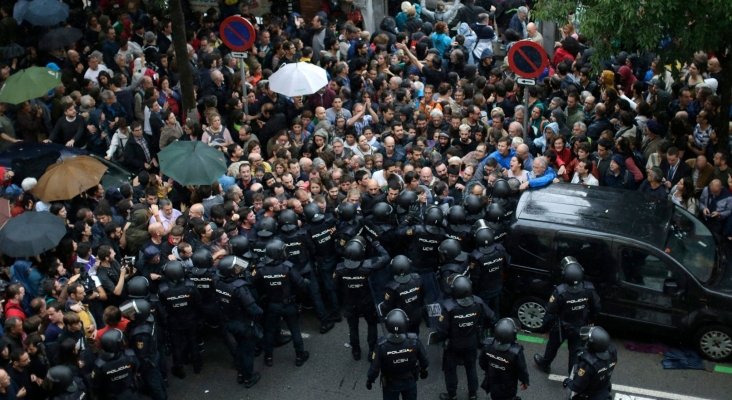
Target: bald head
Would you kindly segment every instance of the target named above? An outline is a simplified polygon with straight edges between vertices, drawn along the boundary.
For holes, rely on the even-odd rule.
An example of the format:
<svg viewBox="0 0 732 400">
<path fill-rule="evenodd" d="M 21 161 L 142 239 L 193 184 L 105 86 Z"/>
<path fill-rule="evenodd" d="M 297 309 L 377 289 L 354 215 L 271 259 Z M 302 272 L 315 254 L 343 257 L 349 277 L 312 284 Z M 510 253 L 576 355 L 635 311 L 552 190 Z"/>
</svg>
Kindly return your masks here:
<svg viewBox="0 0 732 400">
<path fill-rule="evenodd" d="M 204 207 L 201 203 L 197 203 L 193 205 L 192 205 L 189 210 L 189 214 L 190 218 L 203 218 L 204 212 Z"/>
<path fill-rule="evenodd" d="M 526 27 L 527 33 L 531 36 L 535 35 L 537 31 L 537 28 L 535 23 L 531 22 L 526 25 Z"/>
<path fill-rule="evenodd" d="M 148 232 L 151 236 L 155 237 L 159 237 L 163 235 L 164 233 L 164 228 L 162 224 L 157 222 L 153 223 L 151 223 L 148 227 Z"/>
</svg>

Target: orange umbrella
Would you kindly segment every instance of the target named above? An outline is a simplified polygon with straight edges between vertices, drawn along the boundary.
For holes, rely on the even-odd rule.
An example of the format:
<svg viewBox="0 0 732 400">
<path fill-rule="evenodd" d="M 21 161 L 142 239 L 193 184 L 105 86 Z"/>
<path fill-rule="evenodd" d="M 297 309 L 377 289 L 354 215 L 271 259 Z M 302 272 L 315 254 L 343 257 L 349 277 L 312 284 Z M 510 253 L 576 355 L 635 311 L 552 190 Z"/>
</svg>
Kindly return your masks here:
<svg viewBox="0 0 732 400">
<path fill-rule="evenodd" d="M 46 171 L 40 178 L 36 186 L 31 192 L 42 200 L 46 202 L 71 199 L 74 197 L 98 184 L 101 180 L 108 167 L 99 161 L 89 156 L 79 156 L 71 158 L 67 158 L 49 166 Z"/>
</svg>

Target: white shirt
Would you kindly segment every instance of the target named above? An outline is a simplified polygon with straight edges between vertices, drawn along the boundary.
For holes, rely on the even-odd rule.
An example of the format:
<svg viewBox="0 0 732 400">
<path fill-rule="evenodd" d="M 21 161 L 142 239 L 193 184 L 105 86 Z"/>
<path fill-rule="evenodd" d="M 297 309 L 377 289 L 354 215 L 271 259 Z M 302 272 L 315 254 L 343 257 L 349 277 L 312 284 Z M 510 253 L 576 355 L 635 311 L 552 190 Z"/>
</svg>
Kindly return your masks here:
<svg viewBox="0 0 732 400">
<path fill-rule="evenodd" d="M 584 185 L 595 186 L 599 186 L 599 181 L 590 173 L 588 173 L 588 176 L 583 180 L 582 184 Z M 578 172 L 575 172 L 573 177 L 571 181 L 571 183 L 576 184 L 580 184 L 580 177 Z"/>
<path fill-rule="evenodd" d="M 104 65 L 100 63 L 95 71 L 90 68 L 87 69 L 84 75 L 84 78 L 94 82 L 95 86 L 98 86 L 98 76 L 100 72 L 105 71 L 111 76 L 109 77 L 113 76 L 113 71 L 112 71 Z"/>
</svg>

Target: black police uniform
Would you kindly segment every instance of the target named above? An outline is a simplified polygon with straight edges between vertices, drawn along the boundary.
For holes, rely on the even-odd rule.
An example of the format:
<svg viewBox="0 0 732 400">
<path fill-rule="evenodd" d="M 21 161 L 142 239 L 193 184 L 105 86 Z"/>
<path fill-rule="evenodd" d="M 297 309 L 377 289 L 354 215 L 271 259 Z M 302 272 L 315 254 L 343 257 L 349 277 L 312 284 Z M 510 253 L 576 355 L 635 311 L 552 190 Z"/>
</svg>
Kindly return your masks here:
<svg viewBox="0 0 732 400">
<path fill-rule="evenodd" d="M 543 357 L 543 367 L 548 368 L 555 357 L 562 342 L 567 339 L 569 352 L 568 363 L 568 371 L 570 371 L 575 362 L 577 352 L 581 343 L 580 334 L 580 328 L 587 325 L 596 316 L 600 309 L 600 298 L 591 282 L 584 281 L 574 287 L 565 283 L 558 285 L 555 289 L 549 300 L 543 322 L 544 327 L 551 327 L 548 342 Z"/>
<path fill-rule="evenodd" d="M 261 264 L 252 273 L 252 278 L 260 294 L 268 298 L 264 330 L 264 349 L 265 357 L 272 357 L 275 336 L 279 328 L 279 319 L 284 319 L 292 337 L 294 346 L 297 353 L 304 353 L 304 344 L 300 329 L 298 308 L 295 302 L 294 287 L 307 291 L 308 283 L 293 267 L 289 261 L 279 262 L 269 261 Z"/>
<path fill-rule="evenodd" d="M 333 279 L 333 273 L 338 262 L 338 257 L 336 253 L 336 221 L 331 214 L 325 214 L 322 220 L 318 222 L 311 222 L 306 225 L 306 231 L 314 246 L 314 251 L 313 255 L 316 267 L 316 274 L 323 284 L 322 289 L 326 302 L 328 303 L 326 308 L 330 310 L 331 314 L 338 314 L 339 303 L 335 286 Z"/>
<path fill-rule="evenodd" d="M 362 317 L 366 320 L 368 328 L 367 333 L 367 341 L 369 348 L 369 353 L 373 352 L 377 339 L 377 318 L 375 304 L 372 300 L 369 285 L 369 275 L 375 271 L 383 269 L 389 261 L 389 256 L 385 249 L 377 241 L 372 243 L 379 255 L 375 257 L 363 260 L 357 268 L 347 268 L 343 262 L 339 263 L 334 274 L 334 278 L 343 296 L 344 313 L 349 327 L 349 338 L 354 354 L 360 354 L 359 323 L 359 318 Z"/>
<path fill-rule="evenodd" d="M 574 393 L 572 399 L 583 400 L 605 400 L 610 398 L 611 386 L 611 377 L 617 362 L 617 350 L 611 345 L 602 357 L 589 351 L 584 351 L 580 353 L 573 375 L 566 386 Z"/>
<path fill-rule="evenodd" d="M 376 349 L 372 354 L 372 360 L 367 377 L 367 382 L 374 382 L 380 374 L 384 400 L 398 400 L 400 396 L 404 400 L 417 400 L 417 387 L 416 382 L 420 371 L 426 371 L 429 363 L 424 346 L 420 341 L 417 335 L 410 333 L 406 335 L 390 335 L 380 340 Z"/>
<path fill-rule="evenodd" d="M 424 289 L 421 277 L 416 273 L 412 273 L 408 282 L 404 283 L 400 283 L 393 280 L 386 285 L 382 310 L 384 316 L 390 311 L 397 308 L 404 310 L 410 320 L 407 329 L 409 333 L 419 334 L 419 327 L 423 318 L 425 302 L 424 301 Z"/>
<path fill-rule="evenodd" d="M 517 392 L 517 387 L 519 380 L 522 384 L 529 385 L 529 376 L 522 345 L 515 342 L 512 343 L 506 348 L 494 338 L 488 338 L 483 343 L 479 359 L 479 366 L 486 372 L 482 386 L 490 396 L 491 400 L 515 400 Z"/>
<path fill-rule="evenodd" d="M 232 335 L 236 343 L 236 347 L 234 355 L 236 368 L 241 381 L 246 382 L 252 379 L 255 348 L 256 342 L 262 338 L 263 334 L 262 327 L 257 321 L 264 312 L 257 304 L 250 290 L 249 283 L 241 276 L 217 278 L 215 285 L 217 297 L 217 303 L 220 308 L 224 327 L 228 333 Z"/>
<path fill-rule="evenodd" d="M 500 244 L 495 243 L 487 247 L 487 251 L 474 250 L 470 255 L 470 276 L 471 280 L 474 284 L 474 291 L 491 309 L 498 313 L 500 309 L 500 297 L 503 285 L 503 278 L 502 273 L 508 265 L 508 255 L 504 247 Z"/>
<path fill-rule="evenodd" d="M 300 276 L 308 279 L 308 292 L 313 302 L 313 306 L 317 317 L 323 324 L 327 321 L 329 315 L 325 308 L 320 291 L 317 277 L 313 274 L 312 255 L 316 253 L 316 249 L 309 235 L 302 229 L 297 229 L 289 233 L 283 232 L 277 235 L 285 244 L 285 248 L 287 260 L 291 262 L 293 266 Z"/>
<path fill-rule="evenodd" d="M 469 268 L 467 253 L 461 251 L 460 255 L 450 262 L 444 264 L 439 267 L 439 281 L 441 292 L 446 296 L 451 294 L 451 287 L 450 287 L 452 279 L 456 276 L 466 274 Z"/>
<path fill-rule="evenodd" d="M 138 361 L 134 356 L 134 352 L 130 350 L 127 352 L 120 352 L 116 354 L 102 352 L 95 362 L 92 374 L 92 385 L 97 398 L 101 400 L 135 400 L 141 397 L 137 390 L 136 379 L 136 375 L 138 367 Z"/>
<path fill-rule="evenodd" d="M 457 375 L 457 366 L 462 363 L 465 367 L 467 377 L 469 396 L 476 395 L 478 388 L 478 381 L 476 365 L 477 355 L 482 333 L 485 326 L 492 326 L 495 321 L 495 314 L 483 302 L 479 297 L 472 295 L 472 305 L 464 306 L 459 304 L 452 298 L 445 299 L 441 304 L 442 313 L 438 319 L 436 335 L 438 340 L 447 340 L 443 354 L 443 368 L 448 397 L 453 399 L 456 395 L 458 382 Z"/>
<path fill-rule="evenodd" d="M 146 387 L 148 396 L 155 400 L 167 400 L 167 394 L 166 388 L 160 368 L 160 352 L 158 348 L 157 327 L 152 316 L 143 321 L 132 320 L 126 329 L 130 339 L 129 342 L 139 362 L 139 374 L 144 385 Z"/>
<path fill-rule="evenodd" d="M 343 256 L 343 251 L 346 244 L 349 240 L 356 236 L 362 235 L 363 227 L 363 219 L 357 215 L 348 221 L 338 221 L 335 237 L 335 241 L 336 251 L 339 256 Z"/>
<path fill-rule="evenodd" d="M 369 242 L 378 241 L 391 257 L 398 254 L 399 244 L 395 234 L 396 232 L 395 226 L 387 220 L 382 221 L 372 215 L 364 219 L 363 229 L 362 233 Z M 371 288 L 371 294 L 375 303 L 381 302 L 384 297 L 385 287 L 391 278 L 388 267 L 373 272 L 370 276 L 369 280 Z M 368 249 L 367 256 L 371 257 L 376 255 L 376 251 L 371 245 Z"/>
<path fill-rule="evenodd" d="M 403 226 L 398 229 L 398 236 L 408 240 L 408 246 L 405 254 L 412 262 L 412 269 L 421 276 L 424 286 L 424 299 L 426 304 L 431 304 L 436 303 L 443 297 L 439 287 L 435 274 L 439 263 L 439 255 L 438 248 L 440 244 L 445 238 L 445 234 L 443 229 L 438 227 L 430 227 L 434 233 L 429 232 L 425 225 L 421 224 L 413 226 Z"/>
<path fill-rule="evenodd" d="M 203 319 L 212 326 L 218 326 L 220 322 L 221 318 L 220 310 L 216 301 L 216 290 L 215 285 L 216 273 L 213 268 L 200 268 L 195 265 L 191 268 L 186 270 L 186 276 L 194 285 L 200 296 L 200 309 Z"/>
<path fill-rule="evenodd" d="M 201 310 L 201 297 L 193 282 L 184 279 L 176 283 L 167 281 L 160 285 L 160 300 L 165 309 L 168 320 L 167 331 L 170 336 L 174 373 L 185 376 L 182 372 L 186 356 L 190 356 L 195 372 L 199 373 L 202 366 L 202 359 L 200 351 L 198 350 L 197 327 Z"/>
<path fill-rule="evenodd" d="M 469 249 L 473 247 L 473 243 L 471 231 L 471 226 L 467 224 L 456 224 L 448 223 L 445 229 L 447 238 L 451 238 L 460 241 L 462 249 Z"/>
</svg>

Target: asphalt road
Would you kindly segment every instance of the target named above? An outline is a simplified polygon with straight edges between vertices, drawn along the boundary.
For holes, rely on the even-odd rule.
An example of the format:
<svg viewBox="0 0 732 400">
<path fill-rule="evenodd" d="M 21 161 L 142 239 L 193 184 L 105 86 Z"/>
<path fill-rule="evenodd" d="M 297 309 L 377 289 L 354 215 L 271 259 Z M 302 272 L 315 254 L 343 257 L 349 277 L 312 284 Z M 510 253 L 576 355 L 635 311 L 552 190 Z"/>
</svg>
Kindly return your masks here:
<svg viewBox="0 0 732 400">
<path fill-rule="evenodd" d="M 188 377 L 184 380 L 169 376 L 169 396 L 170 400 L 201 399 L 211 400 L 262 399 L 302 400 L 369 399 L 381 399 L 381 393 L 377 383 L 371 392 L 364 388 L 368 363 L 364 360 L 354 361 L 348 346 L 348 331 L 345 321 L 323 336 L 318 331 L 319 325 L 315 319 L 306 315 L 303 319 L 306 349 L 310 351 L 310 360 L 301 368 L 294 366 L 294 351 L 291 344 L 274 350 L 274 367 L 265 367 L 261 356 L 255 360 L 255 370 L 262 372 L 262 380 L 253 388 L 247 389 L 236 383 L 231 358 L 220 339 L 212 336 L 206 340 L 205 363 L 203 373 L 194 376 L 191 367 L 187 368 Z M 632 352 L 625 349 L 623 342 L 615 341 L 619 354 L 619 362 L 613 377 L 614 400 L 636 400 L 659 399 L 681 400 L 732 399 L 732 375 L 712 371 L 716 364 L 708 363 L 708 370 L 664 370 L 661 365 L 662 355 Z M 544 344 L 539 343 L 544 336 L 534 335 L 521 342 L 525 348 L 531 381 L 530 388 L 519 394 L 524 400 L 566 399 L 561 385 L 562 375 L 566 375 L 566 345 L 553 364 L 552 375 L 547 375 L 534 368 L 530 360 L 533 353 L 543 351 Z M 420 399 L 437 399 L 444 390 L 444 382 L 441 370 L 441 347 L 431 345 L 428 349 L 430 362 L 429 377 L 418 384 Z M 468 399 L 464 372 L 459 373 L 460 384 L 458 394 L 458 399 Z M 366 353 L 365 322 L 362 327 L 362 351 Z M 479 399 L 489 399 L 482 389 L 479 394 Z M 426 340 L 426 330 L 422 329 L 423 340 Z"/>
</svg>

